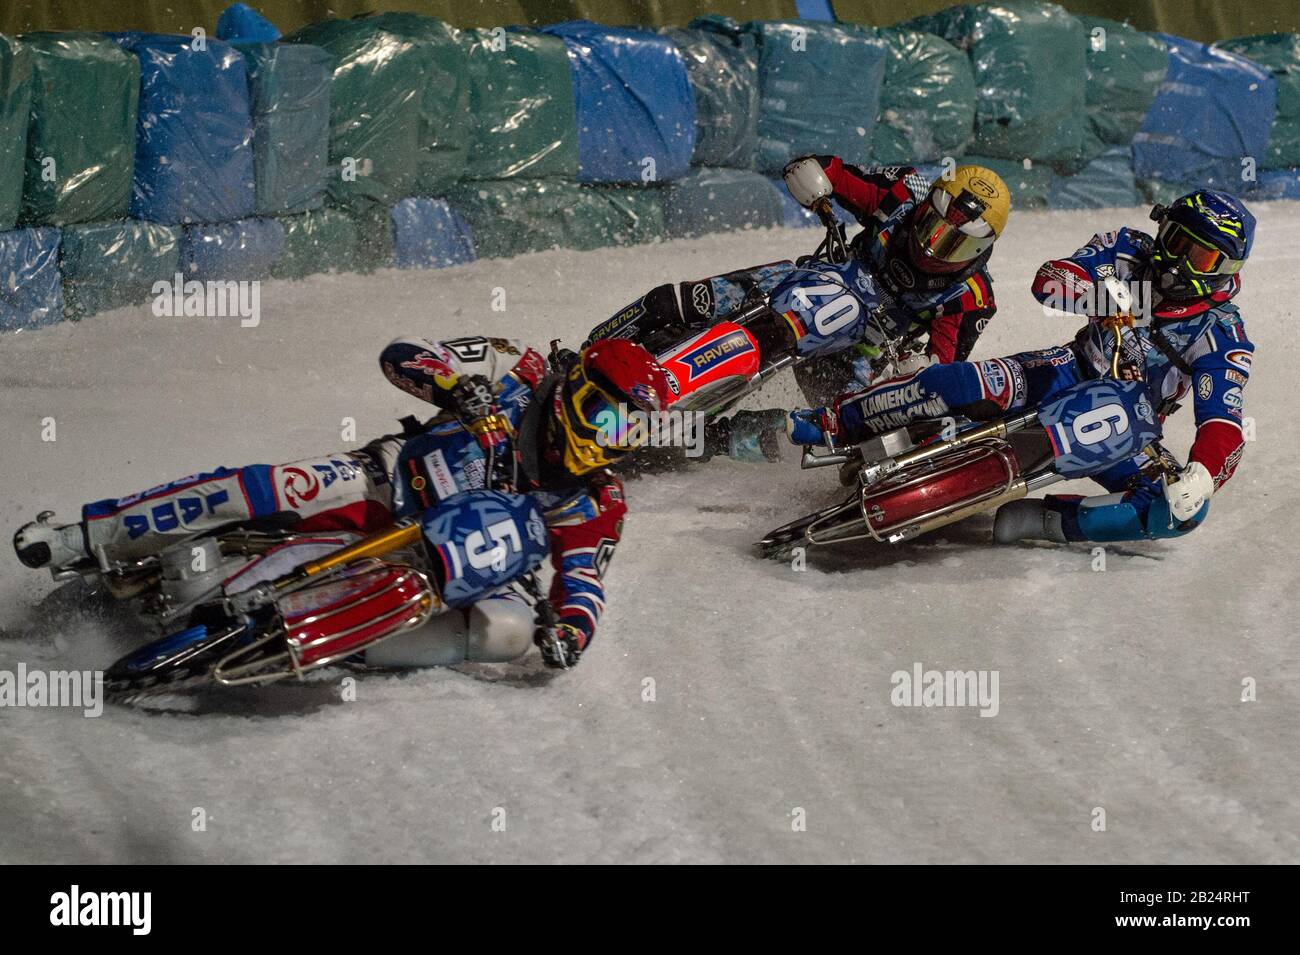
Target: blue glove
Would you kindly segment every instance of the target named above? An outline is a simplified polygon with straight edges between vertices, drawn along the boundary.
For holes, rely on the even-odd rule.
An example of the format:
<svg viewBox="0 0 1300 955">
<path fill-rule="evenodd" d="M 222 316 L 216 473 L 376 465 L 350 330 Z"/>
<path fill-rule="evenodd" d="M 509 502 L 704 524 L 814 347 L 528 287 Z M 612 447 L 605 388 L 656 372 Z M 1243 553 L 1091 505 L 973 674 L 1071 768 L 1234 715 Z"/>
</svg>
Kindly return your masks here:
<svg viewBox="0 0 1300 955">
<path fill-rule="evenodd" d="M 826 408 L 791 410 L 787 424 L 787 435 L 792 443 L 798 445 L 814 445 L 823 443 L 826 435 L 835 433 L 831 416 Z"/>
</svg>

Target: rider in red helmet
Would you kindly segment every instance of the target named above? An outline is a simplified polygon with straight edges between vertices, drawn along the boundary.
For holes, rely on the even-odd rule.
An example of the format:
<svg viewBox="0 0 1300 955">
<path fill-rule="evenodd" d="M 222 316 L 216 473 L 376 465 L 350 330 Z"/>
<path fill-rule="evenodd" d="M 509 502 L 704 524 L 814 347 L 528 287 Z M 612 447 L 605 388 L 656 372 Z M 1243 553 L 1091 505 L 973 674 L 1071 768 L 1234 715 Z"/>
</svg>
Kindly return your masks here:
<svg viewBox="0 0 1300 955">
<path fill-rule="evenodd" d="M 402 432 L 377 439 L 361 448 L 281 465 L 252 465 L 200 473 L 132 495 L 84 505 L 80 522 L 58 526 L 47 511 L 18 531 L 13 541 L 20 561 L 31 567 L 48 567 L 57 577 L 150 559 L 175 542 L 236 523 L 291 522 L 298 532 L 374 531 L 403 516 L 435 514 L 448 501 L 491 489 L 528 497 L 535 506 L 545 528 L 520 528 L 517 537 L 546 536 L 555 572 L 549 598 L 556 620 L 534 634 L 532 611 L 511 618 L 500 610 L 509 586 L 487 593 L 499 659 L 520 655 L 535 638 L 548 665 L 568 667 L 588 648 L 605 603 L 603 576 L 619 538 L 625 509 L 620 481 L 607 469 L 648 436 L 646 429 L 629 427 L 632 412 L 658 412 L 672 400 L 665 373 L 646 349 L 626 340 L 601 341 L 577 353 L 554 350 L 550 359 L 512 339 L 464 337 L 445 341 L 398 338 L 379 357 L 383 373 L 396 387 L 435 406 L 440 414 L 425 422 L 405 417 Z M 424 652 L 404 638 L 375 646 L 376 660 L 384 665 L 419 665 Z"/>
</svg>

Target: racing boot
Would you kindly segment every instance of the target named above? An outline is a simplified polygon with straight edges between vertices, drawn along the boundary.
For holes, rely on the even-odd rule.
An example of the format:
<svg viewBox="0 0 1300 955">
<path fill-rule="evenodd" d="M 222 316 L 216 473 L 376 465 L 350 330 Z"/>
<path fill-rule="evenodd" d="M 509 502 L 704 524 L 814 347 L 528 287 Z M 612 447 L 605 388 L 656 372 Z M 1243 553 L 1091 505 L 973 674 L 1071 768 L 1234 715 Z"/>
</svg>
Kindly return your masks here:
<svg viewBox="0 0 1300 955">
<path fill-rule="evenodd" d="M 1064 516 L 1061 509 L 1051 507 L 1047 501 L 1040 499 L 1021 499 L 1002 505 L 995 513 L 994 536 L 996 543 L 1007 544 L 1023 540 L 1043 540 L 1066 544 L 1068 540 L 1064 527 Z"/>
<path fill-rule="evenodd" d="M 91 562 L 91 557 L 87 549 L 84 525 L 80 522 L 67 525 L 57 525 L 51 522 L 54 511 L 44 511 L 39 514 L 36 520 L 25 525 L 16 532 L 13 541 L 17 557 L 25 566 L 36 569 L 48 567 L 55 573 L 72 569 Z"/>
</svg>

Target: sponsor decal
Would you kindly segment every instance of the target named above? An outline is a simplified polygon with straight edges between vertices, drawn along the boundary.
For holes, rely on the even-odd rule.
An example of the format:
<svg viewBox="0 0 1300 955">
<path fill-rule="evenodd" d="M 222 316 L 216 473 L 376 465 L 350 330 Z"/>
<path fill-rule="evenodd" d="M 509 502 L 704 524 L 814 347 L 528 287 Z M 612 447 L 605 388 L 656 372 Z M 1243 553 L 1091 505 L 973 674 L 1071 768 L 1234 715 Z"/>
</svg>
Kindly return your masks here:
<svg viewBox="0 0 1300 955">
<path fill-rule="evenodd" d="M 685 365 L 689 370 L 688 381 L 693 380 L 725 362 L 739 355 L 752 352 L 754 347 L 748 335 L 743 331 L 738 329 L 722 338 L 708 341 L 687 352 L 676 357 L 673 361 Z"/>
<path fill-rule="evenodd" d="M 281 492 L 286 503 L 294 509 L 298 509 L 318 496 L 321 489 L 320 481 L 316 475 L 298 467 L 286 467 L 281 470 L 282 476 Z"/>
<path fill-rule="evenodd" d="M 384 375 L 390 383 L 407 393 L 422 400 L 432 403 L 433 399 L 432 384 L 418 384 L 404 376 L 389 362 L 383 362 L 382 367 Z"/>
<path fill-rule="evenodd" d="M 1205 400 L 1209 398 L 1213 392 L 1213 378 L 1208 374 L 1202 374 L 1199 378 L 1197 384 L 1197 393 L 1200 399 Z"/>
<path fill-rule="evenodd" d="M 502 338 L 489 338 L 488 341 L 492 348 L 499 353 L 509 355 L 516 356 L 520 355 L 520 351 L 511 340 Z"/>
<path fill-rule="evenodd" d="M 1249 373 L 1251 369 L 1252 361 L 1252 354 L 1249 350 L 1241 349 L 1233 349 L 1226 353 L 1225 358 L 1229 363 L 1242 371 Z"/>
<path fill-rule="evenodd" d="M 607 538 L 602 538 L 597 546 L 593 559 L 593 563 L 598 577 L 604 577 L 615 550 L 616 542 Z"/>
<path fill-rule="evenodd" d="M 978 176 L 974 176 L 968 180 L 968 186 L 972 192 L 985 198 L 992 198 L 998 195 L 998 191 L 995 186 L 983 178 Z"/>
<path fill-rule="evenodd" d="M 699 314 L 706 316 L 712 314 L 713 304 L 713 293 L 711 284 L 707 282 L 697 282 L 691 290 L 691 297 L 692 305 Z"/>
<path fill-rule="evenodd" d="M 899 287 L 906 289 L 911 289 L 915 283 L 915 278 L 911 271 L 900 258 L 895 257 L 890 259 L 889 266 L 890 274 Z"/>
<path fill-rule="evenodd" d="M 1237 387 L 1233 387 L 1224 392 L 1222 399 L 1225 405 L 1232 410 L 1239 414 L 1244 405 L 1243 395 L 1241 389 Z"/>
<path fill-rule="evenodd" d="M 1003 407 L 1007 405 L 1009 397 L 1009 387 L 1010 383 L 1006 364 L 1000 360 L 986 360 L 978 363 L 978 368 L 985 397 L 996 402 Z"/>
<path fill-rule="evenodd" d="M 669 388 L 674 396 L 680 396 L 681 391 L 679 382 L 676 376 L 669 369 L 664 368 L 665 374 Z"/>
<path fill-rule="evenodd" d="M 483 361 L 490 346 L 488 340 L 480 335 L 443 341 L 442 346 L 453 355 L 464 362 L 471 363 Z"/>
<path fill-rule="evenodd" d="M 438 381 L 452 381 L 458 376 L 455 370 L 445 361 L 430 351 L 426 350 L 418 353 L 411 359 L 402 362 L 400 367 L 419 372 Z"/>
<path fill-rule="evenodd" d="M 439 498 L 445 499 L 455 494 L 459 489 L 457 483 L 441 449 L 436 449 L 423 457 L 427 472 L 434 485 L 434 489 Z"/>
<path fill-rule="evenodd" d="M 1247 382 L 1247 376 L 1236 370 L 1232 369 L 1227 369 L 1224 374 L 1228 380 L 1238 385 L 1244 386 Z"/>
</svg>

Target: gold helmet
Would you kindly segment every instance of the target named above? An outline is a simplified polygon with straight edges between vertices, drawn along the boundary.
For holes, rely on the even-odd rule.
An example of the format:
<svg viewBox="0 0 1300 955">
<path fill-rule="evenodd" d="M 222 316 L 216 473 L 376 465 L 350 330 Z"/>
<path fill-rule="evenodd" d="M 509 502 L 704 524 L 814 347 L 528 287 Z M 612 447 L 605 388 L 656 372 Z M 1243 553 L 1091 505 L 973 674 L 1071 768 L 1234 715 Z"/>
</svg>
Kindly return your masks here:
<svg viewBox="0 0 1300 955">
<path fill-rule="evenodd" d="M 934 182 L 928 195 L 915 210 L 911 235 L 911 253 L 917 266 L 926 272 L 941 273 L 960 271 L 990 248 L 1005 226 L 1011 203 L 1009 189 L 998 174 L 984 167 L 972 165 L 957 166 L 950 176 L 942 176 Z"/>
</svg>

